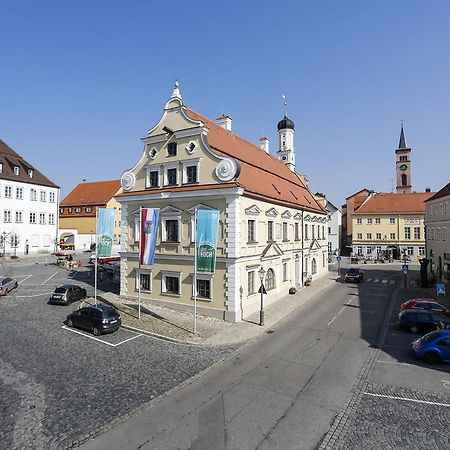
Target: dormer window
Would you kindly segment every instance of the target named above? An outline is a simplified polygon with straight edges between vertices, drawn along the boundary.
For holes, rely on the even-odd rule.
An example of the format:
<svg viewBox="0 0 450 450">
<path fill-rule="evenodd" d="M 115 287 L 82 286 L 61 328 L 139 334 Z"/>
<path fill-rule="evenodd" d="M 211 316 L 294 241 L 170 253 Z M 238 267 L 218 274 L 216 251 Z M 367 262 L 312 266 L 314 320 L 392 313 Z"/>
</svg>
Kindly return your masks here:
<svg viewBox="0 0 450 450">
<path fill-rule="evenodd" d="M 14 166 L 14 173 L 15 175 L 19 175 L 20 174 L 20 170 L 19 166 Z"/>
<path fill-rule="evenodd" d="M 168 144 L 167 151 L 168 156 L 176 156 L 177 152 L 177 144 L 176 142 L 172 142 Z"/>
<path fill-rule="evenodd" d="M 33 169 L 28 169 L 28 176 L 31 178 L 33 178 Z"/>
</svg>

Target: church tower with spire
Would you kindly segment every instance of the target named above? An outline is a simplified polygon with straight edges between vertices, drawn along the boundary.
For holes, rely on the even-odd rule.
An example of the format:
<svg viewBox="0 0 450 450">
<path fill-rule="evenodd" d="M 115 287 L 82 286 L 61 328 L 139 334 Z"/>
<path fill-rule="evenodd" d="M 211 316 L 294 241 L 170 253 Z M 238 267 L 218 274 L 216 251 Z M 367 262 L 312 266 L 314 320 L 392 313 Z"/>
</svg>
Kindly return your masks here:
<svg viewBox="0 0 450 450">
<path fill-rule="evenodd" d="M 397 182 L 396 191 L 398 193 L 411 193 L 411 162 L 410 158 L 411 148 L 406 147 L 406 142 L 404 133 L 403 124 L 402 124 L 400 137 L 398 149 L 395 151 L 396 155 L 396 178 Z"/>
</svg>

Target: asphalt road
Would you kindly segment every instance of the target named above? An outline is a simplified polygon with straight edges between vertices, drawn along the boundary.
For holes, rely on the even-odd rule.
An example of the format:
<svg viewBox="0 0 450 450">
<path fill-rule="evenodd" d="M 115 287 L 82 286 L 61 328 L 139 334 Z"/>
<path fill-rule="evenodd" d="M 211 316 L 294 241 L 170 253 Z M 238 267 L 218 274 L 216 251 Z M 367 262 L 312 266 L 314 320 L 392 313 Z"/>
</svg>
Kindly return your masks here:
<svg viewBox="0 0 450 450">
<path fill-rule="evenodd" d="M 133 416 L 106 433 L 97 436 L 83 445 L 84 449 L 228 449 L 315 449 L 320 445 L 349 399 L 358 380 L 367 378 L 367 369 L 379 340 L 399 275 L 398 271 L 380 270 L 365 270 L 367 280 L 360 284 L 336 284 L 297 310 L 254 343 L 241 349 L 230 359 L 211 368 L 197 380 L 174 391 L 168 397 L 154 402 L 152 407 Z M 327 441 L 336 445 L 338 432 Z"/>
<path fill-rule="evenodd" d="M 25 260 L 0 269 L 17 278 L 20 287 L 0 299 L 0 397 L 0 449 L 48 449 L 70 447 L 117 420 L 122 420 L 133 411 L 200 372 L 233 350 L 229 348 L 206 348 L 178 345 L 144 336 L 122 329 L 115 333 L 96 339 L 89 333 L 79 333 L 64 327 L 64 320 L 68 314 L 79 306 L 79 302 L 66 306 L 47 305 L 49 295 L 58 284 L 73 282 L 87 288 L 89 295 L 93 293 L 93 280 L 85 269 L 69 272 L 52 265 L 46 265 L 42 257 L 37 265 L 34 260 Z M 99 284 L 100 289 L 117 289 L 106 276 Z"/>
</svg>

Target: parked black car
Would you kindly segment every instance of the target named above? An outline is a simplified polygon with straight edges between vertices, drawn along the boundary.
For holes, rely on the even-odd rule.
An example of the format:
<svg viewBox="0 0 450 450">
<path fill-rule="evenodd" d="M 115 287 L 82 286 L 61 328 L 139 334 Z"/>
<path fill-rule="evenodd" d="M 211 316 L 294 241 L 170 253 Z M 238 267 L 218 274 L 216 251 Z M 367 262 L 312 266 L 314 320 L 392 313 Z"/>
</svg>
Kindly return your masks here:
<svg viewBox="0 0 450 450">
<path fill-rule="evenodd" d="M 96 336 L 105 333 L 115 332 L 121 326 L 121 318 L 119 313 L 112 307 L 104 305 L 94 306 L 84 307 L 76 310 L 67 316 L 67 325 L 70 327 L 78 327 L 92 332 Z"/>
<path fill-rule="evenodd" d="M 364 275 L 361 269 L 355 268 L 350 268 L 345 275 L 344 280 L 347 282 L 359 282 L 364 279 Z"/>
<path fill-rule="evenodd" d="M 437 312 L 431 312 L 423 310 L 404 310 L 399 313 L 397 322 L 400 327 L 408 329 L 412 333 L 418 333 L 419 331 L 428 332 L 438 329 L 438 325 L 443 328 L 450 327 L 450 322 L 449 318 L 442 314 Z"/>
<path fill-rule="evenodd" d="M 57 287 L 50 297 L 49 304 L 58 304 L 67 305 L 73 302 L 78 300 L 85 299 L 87 295 L 86 289 L 80 287 L 76 285 L 63 285 L 58 287 Z"/>
</svg>

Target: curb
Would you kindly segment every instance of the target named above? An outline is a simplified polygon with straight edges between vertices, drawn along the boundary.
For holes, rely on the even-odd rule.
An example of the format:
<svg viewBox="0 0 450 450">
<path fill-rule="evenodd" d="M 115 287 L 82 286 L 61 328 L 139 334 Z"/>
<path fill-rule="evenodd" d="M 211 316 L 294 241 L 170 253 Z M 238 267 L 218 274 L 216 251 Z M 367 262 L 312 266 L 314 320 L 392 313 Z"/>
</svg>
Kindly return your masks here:
<svg viewBox="0 0 450 450">
<path fill-rule="evenodd" d="M 201 345 L 206 346 L 205 344 L 201 343 L 185 341 L 180 340 L 145 330 L 127 325 L 126 325 L 122 323 L 121 327 L 128 330 L 141 333 L 142 334 L 159 339 L 163 340 L 182 345 L 190 345 L 199 346 Z"/>
</svg>

